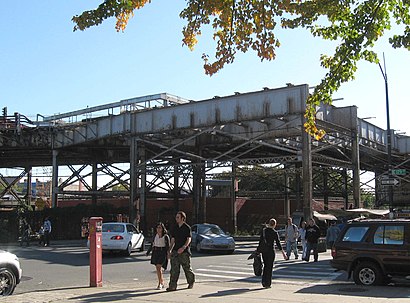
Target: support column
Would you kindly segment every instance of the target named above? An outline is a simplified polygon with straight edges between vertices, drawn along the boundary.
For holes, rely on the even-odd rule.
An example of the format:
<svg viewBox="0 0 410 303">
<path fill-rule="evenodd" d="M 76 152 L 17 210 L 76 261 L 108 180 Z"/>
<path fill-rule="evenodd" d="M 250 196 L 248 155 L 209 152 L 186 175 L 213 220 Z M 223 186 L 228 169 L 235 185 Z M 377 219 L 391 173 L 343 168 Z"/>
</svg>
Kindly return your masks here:
<svg viewBox="0 0 410 303">
<path fill-rule="evenodd" d="M 342 174 L 343 174 L 344 186 L 344 201 L 346 211 L 348 208 L 349 210 L 348 189 L 348 177 L 347 170 L 348 169 L 344 168 Z"/>
<path fill-rule="evenodd" d="M 139 209 L 138 188 L 138 176 L 137 172 L 138 158 L 138 149 L 137 138 L 132 137 L 130 147 L 130 193 L 129 210 L 130 222 L 134 223 L 139 228 Z"/>
<path fill-rule="evenodd" d="M 329 208 L 329 197 L 328 180 L 328 175 L 329 173 L 327 168 L 325 167 L 322 168 L 323 180 L 323 187 L 324 205 L 324 210 L 328 210 Z"/>
<path fill-rule="evenodd" d="M 57 207 L 58 195 L 59 191 L 58 184 L 58 164 L 57 162 L 58 150 L 53 150 L 52 155 L 52 162 L 53 166 L 52 171 L 52 194 L 51 207 L 53 208 Z"/>
<path fill-rule="evenodd" d="M 198 220 L 198 216 L 200 200 L 201 192 L 201 177 L 200 168 L 199 164 L 194 164 L 193 167 L 193 202 L 192 211 L 193 219 L 193 223 L 199 223 Z"/>
<path fill-rule="evenodd" d="M 358 134 L 359 133 L 355 132 L 352 135 L 352 153 L 353 175 L 353 191 L 354 207 L 356 208 L 360 208 L 361 206 L 360 183 L 360 162 L 359 143 L 359 139 Z"/>
<path fill-rule="evenodd" d="M 309 134 L 305 132 L 302 123 L 302 166 L 303 188 L 303 210 L 305 221 L 313 217 L 311 205 L 312 200 L 313 196 L 312 191 L 312 166 L 311 143 L 311 138 Z"/>
<path fill-rule="evenodd" d="M 173 191 L 173 195 L 174 205 L 175 211 L 178 211 L 180 207 L 179 206 L 180 187 L 179 186 L 179 167 L 178 165 L 174 165 L 173 167 L 174 175 L 174 183 L 173 181 L 174 186 Z M 174 161 L 178 163 L 180 163 L 180 159 L 175 159 Z"/>
<path fill-rule="evenodd" d="M 97 164 L 98 163 L 94 162 L 92 164 L 92 191 L 95 192 L 97 191 Z M 92 196 L 92 204 L 95 205 L 97 204 L 97 196 L 98 195 L 94 194 Z"/>
<path fill-rule="evenodd" d="M 206 163 L 203 161 L 201 161 L 200 171 L 201 175 L 201 195 L 202 207 L 202 211 L 198 213 L 200 214 L 199 219 L 203 221 L 201 222 L 206 222 L 206 212 L 207 196 L 206 177 Z"/>
<path fill-rule="evenodd" d="M 299 211 L 303 211 L 303 201 L 301 195 L 301 186 L 302 188 L 301 181 L 301 176 L 302 172 L 301 167 L 301 162 L 297 162 L 295 165 L 295 180 L 296 204 L 296 210 Z"/>
<path fill-rule="evenodd" d="M 31 207 L 32 197 L 32 168 L 30 167 L 26 167 L 25 169 L 27 176 L 27 188 L 26 197 L 26 201 L 25 201 L 27 206 L 30 207 Z"/>
<path fill-rule="evenodd" d="M 284 210 L 285 218 L 287 218 L 291 216 L 291 209 L 289 193 L 289 176 L 287 171 L 288 167 L 286 164 L 284 167 Z"/>
<path fill-rule="evenodd" d="M 147 230 L 146 225 L 146 207 L 147 203 L 146 186 L 147 172 L 146 165 L 146 161 L 145 146 L 140 146 L 139 149 L 139 153 L 141 157 L 141 162 L 142 166 L 140 171 L 141 171 L 140 193 L 140 197 L 139 201 L 140 203 L 139 207 L 140 229 L 145 230 Z"/>
<path fill-rule="evenodd" d="M 232 164 L 232 172 L 231 176 L 232 180 L 231 187 L 231 211 L 232 217 L 233 233 L 237 234 L 237 214 L 236 195 L 236 165 L 233 161 Z"/>
</svg>

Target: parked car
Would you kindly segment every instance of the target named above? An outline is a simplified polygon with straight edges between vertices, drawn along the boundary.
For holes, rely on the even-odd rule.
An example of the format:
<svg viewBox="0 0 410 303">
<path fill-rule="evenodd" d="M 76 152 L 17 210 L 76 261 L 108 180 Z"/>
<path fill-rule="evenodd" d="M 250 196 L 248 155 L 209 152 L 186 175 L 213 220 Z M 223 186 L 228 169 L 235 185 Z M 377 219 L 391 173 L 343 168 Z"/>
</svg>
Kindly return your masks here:
<svg viewBox="0 0 410 303">
<path fill-rule="evenodd" d="M 132 223 L 112 222 L 102 223 L 102 248 L 103 252 L 122 252 L 128 256 L 134 251 L 144 251 L 145 241 L 144 236 Z M 88 238 L 87 247 L 91 244 Z"/>
<path fill-rule="evenodd" d="M 11 295 L 14 291 L 15 287 L 20 283 L 22 275 L 22 271 L 18 257 L 14 254 L 7 252 L 3 250 L 0 250 L 0 296 L 4 296 Z"/>
<path fill-rule="evenodd" d="M 385 283 L 395 276 L 401 276 L 410 278 L 410 220 L 395 220 L 377 219 L 371 220 L 369 219 L 356 222 L 348 223 L 344 228 L 335 243 L 332 249 L 332 255 L 331 266 L 339 270 L 347 271 L 349 279 L 353 274 L 353 279 L 356 284 L 363 285 L 380 285 Z"/>
<path fill-rule="evenodd" d="M 195 248 L 197 252 L 206 251 L 225 251 L 229 253 L 233 253 L 235 249 L 235 243 L 234 238 L 224 232 L 218 225 L 214 224 L 209 224 L 205 223 L 203 224 L 196 224 L 191 227 L 192 235 L 191 247 Z"/>
</svg>

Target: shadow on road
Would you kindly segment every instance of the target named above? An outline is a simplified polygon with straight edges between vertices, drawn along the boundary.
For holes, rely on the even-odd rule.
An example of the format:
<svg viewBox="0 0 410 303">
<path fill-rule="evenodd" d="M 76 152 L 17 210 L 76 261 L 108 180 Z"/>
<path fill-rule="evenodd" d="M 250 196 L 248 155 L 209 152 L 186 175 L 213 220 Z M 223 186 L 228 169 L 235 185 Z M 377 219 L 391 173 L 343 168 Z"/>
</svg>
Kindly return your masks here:
<svg viewBox="0 0 410 303">
<path fill-rule="evenodd" d="M 356 285 L 353 283 L 331 283 L 333 284 L 320 285 L 316 285 L 300 289 L 297 293 L 302 294 L 325 294 L 343 296 L 370 297 L 375 298 L 398 299 L 406 298 L 410 298 L 410 282 L 407 286 L 404 284 L 399 284 L 384 286 L 377 286 L 369 287 Z"/>
</svg>

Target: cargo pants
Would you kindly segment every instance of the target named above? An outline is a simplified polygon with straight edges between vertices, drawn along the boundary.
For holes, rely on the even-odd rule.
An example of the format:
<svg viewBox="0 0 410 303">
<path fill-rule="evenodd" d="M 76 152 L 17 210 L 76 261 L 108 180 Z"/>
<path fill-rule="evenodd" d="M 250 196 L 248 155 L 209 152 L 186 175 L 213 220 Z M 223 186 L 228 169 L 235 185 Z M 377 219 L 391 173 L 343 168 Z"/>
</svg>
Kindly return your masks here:
<svg viewBox="0 0 410 303">
<path fill-rule="evenodd" d="M 180 267 L 182 266 L 183 269 L 185 274 L 186 278 L 188 284 L 193 284 L 195 281 L 195 276 L 191 266 L 191 258 L 190 254 L 186 251 L 180 254 L 179 254 L 175 251 L 174 250 L 171 254 L 171 263 L 169 288 L 176 289 L 180 273 Z"/>
</svg>

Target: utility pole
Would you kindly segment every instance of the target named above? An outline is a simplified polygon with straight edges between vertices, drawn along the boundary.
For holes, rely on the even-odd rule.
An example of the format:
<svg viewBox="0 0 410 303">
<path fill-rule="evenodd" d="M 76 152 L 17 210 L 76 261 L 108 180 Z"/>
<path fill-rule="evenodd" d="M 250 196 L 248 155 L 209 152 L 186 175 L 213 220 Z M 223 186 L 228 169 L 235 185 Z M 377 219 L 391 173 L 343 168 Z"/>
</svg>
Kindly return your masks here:
<svg viewBox="0 0 410 303">
<path fill-rule="evenodd" d="M 388 176 L 390 180 L 393 177 L 392 174 L 392 169 L 391 148 L 392 141 L 391 138 L 390 120 L 389 107 L 388 83 L 387 75 L 385 57 L 383 52 L 383 55 L 384 71 L 379 61 L 379 67 L 383 76 L 385 83 L 385 88 L 386 108 L 387 130 L 387 147 L 388 169 Z M 389 185 L 388 188 L 388 198 L 390 213 L 394 212 L 393 211 L 393 185 Z"/>
</svg>

